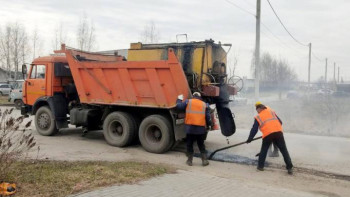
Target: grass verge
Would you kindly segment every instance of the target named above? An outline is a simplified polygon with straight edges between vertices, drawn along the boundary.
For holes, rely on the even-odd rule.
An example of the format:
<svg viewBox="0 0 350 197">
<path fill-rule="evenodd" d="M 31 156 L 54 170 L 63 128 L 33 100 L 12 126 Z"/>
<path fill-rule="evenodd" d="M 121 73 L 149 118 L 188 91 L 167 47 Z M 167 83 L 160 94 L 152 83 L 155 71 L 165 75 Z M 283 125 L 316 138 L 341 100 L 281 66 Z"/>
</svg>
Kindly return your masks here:
<svg viewBox="0 0 350 197">
<path fill-rule="evenodd" d="M 118 184 L 132 184 L 142 180 L 167 173 L 175 173 L 174 169 L 168 166 L 157 164 L 134 162 L 75 162 L 53 161 L 41 161 L 27 162 L 18 162 L 9 169 L 14 173 L 10 175 L 9 179 L 17 184 L 17 191 L 16 196 L 64 196 L 94 189 L 95 188 Z"/>
<path fill-rule="evenodd" d="M 7 104 L 5 105 L 9 104 L 13 104 L 9 102 L 8 103 L 8 98 L 10 98 L 6 95 L 7 96 L 0 96 L 0 105 L 2 105 Z"/>
</svg>

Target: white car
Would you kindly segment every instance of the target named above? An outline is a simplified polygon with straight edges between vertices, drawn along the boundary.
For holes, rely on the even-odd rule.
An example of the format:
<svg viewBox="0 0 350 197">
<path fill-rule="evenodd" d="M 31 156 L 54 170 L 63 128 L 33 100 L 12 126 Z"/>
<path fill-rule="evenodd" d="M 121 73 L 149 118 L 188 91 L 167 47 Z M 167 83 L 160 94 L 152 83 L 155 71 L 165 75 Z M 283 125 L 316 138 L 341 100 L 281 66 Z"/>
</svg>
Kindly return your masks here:
<svg viewBox="0 0 350 197">
<path fill-rule="evenodd" d="M 231 103 L 231 105 L 247 105 L 248 99 L 244 97 L 239 93 L 236 93 L 238 94 L 230 97 Z"/>
<path fill-rule="evenodd" d="M 11 90 L 12 90 L 12 86 L 9 84 L 0 84 L 0 96 L 7 95 L 9 95 Z"/>
<path fill-rule="evenodd" d="M 8 101 L 15 104 L 16 109 L 21 109 L 22 104 L 23 106 L 22 95 L 22 88 L 24 81 L 25 80 L 16 80 L 14 84 L 13 83 L 13 88 L 10 93 Z"/>
</svg>

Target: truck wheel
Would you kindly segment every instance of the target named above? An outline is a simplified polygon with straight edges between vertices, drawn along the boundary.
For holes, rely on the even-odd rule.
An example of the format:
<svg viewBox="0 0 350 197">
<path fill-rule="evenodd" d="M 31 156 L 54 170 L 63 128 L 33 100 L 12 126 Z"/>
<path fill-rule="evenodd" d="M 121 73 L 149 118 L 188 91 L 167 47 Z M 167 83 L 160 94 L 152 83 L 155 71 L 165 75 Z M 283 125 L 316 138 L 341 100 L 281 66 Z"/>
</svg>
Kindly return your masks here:
<svg viewBox="0 0 350 197">
<path fill-rule="evenodd" d="M 22 104 L 23 106 L 23 101 L 21 100 L 17 100 L 15 101 L 14 102 L 15 108 L 17 109 L 21 109 Z"/>
<path fill-rule="evenodd" d="M 123 112 L 113 112 L 108 115 L 104 121 L 103 128 L 103 132 L 105 139 L 107 143 L 113 146 L 121 147 L 129 145 L 131 143 L 135 136 L 137 131 L 136 123 L 132 116 L 130 114 Z"/>
<path fill-rule="evenodd" d="M 139 130 L 139 139 L 144 149 L 149 152 L 156 153 L 163 153 L 167 151 L 171 148 L 174 143 L 174 135 L 171 124 L 166 118 L 160 115 L 153 115 L 146 117 L 141 123 Z"/>
<path fill-rule="evenodd" d="M 53 115 L 52 112 L 49 107 L 45 106 L 41 106 L 37 111 L 35 115 L 35 125 L 38 132 L 40 134 L 44 136 L 50 136 L 55 135 L 58 131 L 58 129 L 56 127 L 56 120 L 55 120 Z"/>
</svg>

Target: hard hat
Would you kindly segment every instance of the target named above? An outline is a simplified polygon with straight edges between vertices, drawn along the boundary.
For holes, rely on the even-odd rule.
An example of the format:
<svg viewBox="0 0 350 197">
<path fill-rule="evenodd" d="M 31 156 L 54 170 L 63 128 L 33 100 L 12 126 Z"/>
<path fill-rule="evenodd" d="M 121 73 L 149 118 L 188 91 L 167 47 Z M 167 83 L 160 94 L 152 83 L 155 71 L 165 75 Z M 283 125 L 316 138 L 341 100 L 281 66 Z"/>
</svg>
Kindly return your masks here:
<svg viewBox="0 0 350 197">
<path fill-rule="evenodd" d="M 200 97 L 201 97 L 201 94 L 199 92 L 195 92 L 194 91 L 193 96 Z"/>
<path fill-rule="evenodd" d="M 263 104 L 259 101 L 258 100 L 255 104 L 255 107 L 259 106 L 257 105 L 261 105 Z"/>
</svg>

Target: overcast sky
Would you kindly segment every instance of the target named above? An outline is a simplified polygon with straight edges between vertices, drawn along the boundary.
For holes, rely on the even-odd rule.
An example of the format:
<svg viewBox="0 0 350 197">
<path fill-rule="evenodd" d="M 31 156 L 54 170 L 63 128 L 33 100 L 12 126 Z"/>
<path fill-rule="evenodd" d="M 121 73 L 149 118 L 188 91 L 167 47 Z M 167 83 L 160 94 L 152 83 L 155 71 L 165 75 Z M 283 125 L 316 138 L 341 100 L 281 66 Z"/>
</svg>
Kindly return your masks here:
<svg viewBox="0 0 350 197">
<path fill-rule="evenodd" d="M 144 26 L 153 21 L 160 32 L 160 42 L 176 42 L 176 34 L 187 33 L 190 41 L 199 41 L 211 38 L 216 41 L 233 45 L 228 57 L 232 60 L 235 53 L 238 58 L 237 75 L 251 77 L 250 66 L 255 44 L 255 17 L 249 13 L 255 14 L 256 0 L 127 0 L 30 0 L 0 0 L 0 25 L 1 29 L 7 22 L 18 22 L 25 25 L 29 33 L 37 26 L 41 37 L 45 42 L 44 47 L 46 54 L 52 49 L 52 41 L 55 27 L 62 22 L 69 38 L 68 44 L 75 45 L 75 34 L 79 19 L 85 13 L 94 22 L 96 30 L 96 37 L 98 44 L 98 50 L 104 50 L 128 48 L 130 43 L 140 41 Z M 333 78 L 333 63 L 340 67 L 340 76 L 346 80 L 350 81 L 350 40 L 349 36 L 350 28 L 350 1 L 346 0 L 270 0 L 280 18 L 291 33 L 299 41 L 306 44 L 311 42 L 314 55 L 312 58 L 311 79 L 315 80 L 325 75 L 325 58 L 328 58 L 328 79 Z M 308 59 L 308 47 L 302 46 L 295 42 L 282 27 L 273 13 L 266 0 L 262 0 L 261 52 L 268 52 L 277 58 L 286 59 L 299 76 L 300 80 L 307 81 Z M 231 4 L 237 5 L 248 12 L 243 11 Z"/>
</svg>

